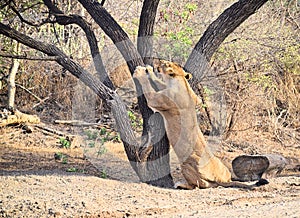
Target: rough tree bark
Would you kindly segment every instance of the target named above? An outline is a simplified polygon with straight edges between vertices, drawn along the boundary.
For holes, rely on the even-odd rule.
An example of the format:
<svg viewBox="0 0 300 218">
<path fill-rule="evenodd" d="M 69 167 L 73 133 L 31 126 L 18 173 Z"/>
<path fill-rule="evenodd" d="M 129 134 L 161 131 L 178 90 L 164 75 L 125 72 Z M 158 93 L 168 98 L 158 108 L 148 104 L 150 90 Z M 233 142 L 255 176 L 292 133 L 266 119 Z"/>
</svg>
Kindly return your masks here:
<svg viewBox="0 0 300 218">
<path fill-rule="evenodd" d="M 166 186 L 174 186 L 173 180 L 171 175 L 171 171 L 169 163 L 169 156 L 170 146 L 169 141 L 166 134 L 164 123 L 162 116 L 158 113 L 153 114 L 153 111 L 144 106 L 147 102 L 143 102 L 144 123 L 143 130 L 143 136 L 149 135 L 154 136 L 149 146 L 152 146 L 152 149 L 147 160 L 157 160 L 154 162 L 149 162 L 155 166 L 151 167 L 156 171 L 157 170 L 161 171 L 165 173 L 164 177 L 158 180 L 156 180 L 156 184 L 163 184 Z M 141 11 L 139 27 L 137 43 L 137 48 L 139 53 L 142 57 L 145 64 L 153 66 L 153 40 L 154 24 L 158 6 L 160 0 L 145 0 L 143 3 L 142 11 Z"/>
<path fill-rule="evenodd" d="M 150 184 L 163 187 L 173 187 L 173 180 L 170 173 L 169 158 L 169 144 L 166 137 L 161 116 L 158 114 L 153 114 L 152 110 L 148 107 L 140 85 L 136 80 L 135 82 L 136 88 L 138 95 L 138 103 L 143 119 L 143 141 L 137 152 L 139 154 L 133 156 L 127 153 L 128 159 L 132 162 L 136 162 L 136 172 L 141 180 Z M 85 8 L 95 21 L 110 38 L 114 43 L 125 59 L 132 75 L 137 66 L 143 66 L 144 64 L 142 57 L 124 31 L 100 3 L 90 0 L 78 0 Z M 142 12 L 143 16 L 142 21 L 144 24 L 145 18 L 149 18 L 149 23 L 141 28 L 141 32 L 145 35 L 149 34 L 153 35 L 153 28 L 157 6 L 160 1 L 145 1 Z M 140 49 L 148 49 L 148 46 L 143 47 L 140 42 Z M 126 144 L 124 144 L 126 152 Z M 151 138 L 150 141 L 147 139 Z"/>
<path fill-rule="evenodd" d="M 137 48 L 139 53 L 142 57 L 145 64 L 152 65 L 153 65 L 153 40 L 154 24 L 158 6 L 159 2 L 159 0 L 145 0 L 143 3 L 142 11 L 141 11 L 139 27 L 138 31 Z"/>
</svg>

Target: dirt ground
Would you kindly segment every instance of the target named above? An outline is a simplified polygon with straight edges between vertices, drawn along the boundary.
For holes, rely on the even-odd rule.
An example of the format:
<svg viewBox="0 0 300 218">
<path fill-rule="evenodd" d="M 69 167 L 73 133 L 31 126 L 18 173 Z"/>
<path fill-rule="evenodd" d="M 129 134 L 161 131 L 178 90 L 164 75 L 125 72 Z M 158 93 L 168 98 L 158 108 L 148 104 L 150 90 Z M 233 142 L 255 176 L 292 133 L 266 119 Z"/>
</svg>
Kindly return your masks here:
<svg viewBox="0 0 300 218">
<path fill-rule="evenodd" d="M 26 133 L 19 127 L 7 127 L 0 129 L 0 217 L 264 217 L 300 217 L 300 175 L 299 171 L 269 179 L 269 184 L 250 191 L 234 188 L 224 188 L 220 187 L 202 190 L 198 189 L 192 190 L 179 190 L 154 187 L 140 182 L 128 163 L 121 143 L 106 142 L 99 153 L 101 147 L 62 148 L 57 139 L 52 135 L 48 135 L 36 129 L 31 133 Z M 171 164 L 175 180 L 179 179 L 179 168 L 173 153 Z M 300 158 L 299 147 L 294 147 L 292 151 L 296 158 Z M 290 154 L 292 150 L 288 149 L 286 151 L 282 150 L 282 155 Z"/>
</svg>

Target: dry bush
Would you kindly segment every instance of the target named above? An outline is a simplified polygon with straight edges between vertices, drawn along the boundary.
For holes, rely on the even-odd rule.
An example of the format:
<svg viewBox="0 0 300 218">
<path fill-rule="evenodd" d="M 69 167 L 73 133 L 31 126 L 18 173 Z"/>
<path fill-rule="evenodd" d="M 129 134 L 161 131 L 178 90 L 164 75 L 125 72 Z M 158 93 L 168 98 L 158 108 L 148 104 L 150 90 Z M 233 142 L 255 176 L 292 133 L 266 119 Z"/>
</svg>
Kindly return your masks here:
<svg viewBox="0 0 300 218">
<path fill-rule="evenodd" d="M 42 62 L 22 61 L 16 80 L 17 87 L 16 98 L 16 108 L 28 113 L 39 115 L 43 121 L 53 121 L 57 119 L 71 120 L 72 119 L 81 119 L 87 121 L 95 121 L 102 113 L 102 101 L 91 91 L 68 72 L 57 64 L 53 62 L 52 63 Z M 4 81 L 4 87 L 0 91 L 1 95 L 6 96 L 7 92 L 7 87 Z M 1 98 L 1 105 L 5 106 L 7 98 Z"/>
<path fill-rule="evenodd" d="M 17 90 L 16 95 L 16 108 L 32 114 L 37 114 L 47 120 L 57 119 L 59 117 L 63 117 L 70 118 L 71 102 L 73 94 L 72 87 L 76 84 L 76 80 L 65 72 L 61 67 L 54 63 L 25 61 L 22 61 L 16 79 Z M 7 85 L 0 91 L 4 96 L 7 92 Z M 4 105 L 6 103 L 4 98 L 1 104 Z"/>
<path fill-rule="evenodd" d="M 16 79 L 17 88 L 16 97 L 16 107 L 20 110 L 41 116 L 43 121 L 51 121 L 58 119 L 86 118 L 86 120 L 90 120 L 91 110 L 93 110 L 93 114 L 99 114 L 102 110 L 102 101 L 95 97 L 95 101 L 92 106 L 88 97 L 90 92 L 83 89 L 77 79 L 55 62 L 37 61 L 21 60 L 20 65 Z M 38 28 L 27 25 L 22 25 L 20 20 L 13 13 L 4 15 L 8 19 L 15 17 L 11 22 L 13 27 L 26 34 L 38 40 L 53 44 L 59 48 L 89 71 L 94 71 L 94 67 L 91 63 L 90 51 L 83 31 L 77 25 L 71 25 L 63 26 L 56 24 L 46 24 Z M 7 88 L 6 77 L 8 76 L 11 59 L 0 57 L 0 79 L 3 84 L 0 94 L 3 98 L 1 97 L 0 102 L 1 106 L 6 106 L 7 98 Z M 38 22 L 45 18 L 48 14 L 42 12 L 47 10 L 43 4 L 37 4 L 31 1 L 32 7 L 25 11 L 21 10 L 24 17 L 31 22 Z M 72 13 L 85 15 L 80 4 L 68 1 L 60 1 L 58 6 L 68 14 Z M 38 58 L 45 58 L 45 55 L 21 45 L 21 47 L 19 55 Z M 1 46 L 1 50 L 8 54 L 12 53 L 11 48 L 12 41 L 3 36 L 0 36 Z M 15 7 L 23 7 L 25 3 L 21 2 L 16 2 Z M 78 107 L 83 110 L 82 114 L 79 112 Z M 90 111 L 85 111 L 86 107 Z M 74 104 L 74 101 L 79 104 Z"/>
<path fill-rule="evenodd" d="M 224 85 L 227 100 L 228 116 L 228 122 L 227 137 L 231 140 L 235 140 L 240 142 L 244 140 L 261 147 L 266 146 L 267 139 L 283 146 L 295 146 L 299 145 L 300 137 L 300 125 L 299 121 L 300 111 L 300 70 L 299 66 L 300 56 L 300 48 L 299 27 L 294 23 L 298 20 L 292 18 L 292 10 L 295 17 L 300 15 L 299 9 L 296 16 L 293 5 L 297 1 L 291 1 L 291 4 L 278 6 L 279 2 L 272 2 L 263 7 L 261 11 L 248 20 L 232 34 L 228 38 L 215 55 L 213 67 Z M 284 13 L 289 10 L 291 13 Z"/>
</svg>

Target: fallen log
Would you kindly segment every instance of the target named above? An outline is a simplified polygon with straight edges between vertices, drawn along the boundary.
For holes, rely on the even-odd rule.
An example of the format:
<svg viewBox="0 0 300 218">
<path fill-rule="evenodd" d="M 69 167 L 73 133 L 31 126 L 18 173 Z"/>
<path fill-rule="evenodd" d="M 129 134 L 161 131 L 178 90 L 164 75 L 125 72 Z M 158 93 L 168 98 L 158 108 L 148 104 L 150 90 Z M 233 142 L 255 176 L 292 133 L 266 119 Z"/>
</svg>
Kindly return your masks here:
<svg viewBox="0 0 300 218">
<path fill-rule="evenodd" d="M 32 115 L 23 113 L 15 109 L 13 112 L 6 110 L 2 112 L 1 111 L 0 122 L 0 127 L 1 127 L 13 124 L 27 123 L 31 123 L 35 124 L 40 123 L 40 118 L 36 115 Z"/>
<path fill-rule="evenodd" d="M 235 158 L 232 162 L 232 168 L 237 180 L 244 181 L 251 181 L 258 180 L 262 178 L 270 178 L 275 176 L 281 173 L 288 163 L 287 159 L 281 155 L 273 154 L 267 154 L 265 155 L 242 155 Z"/>
</svg>

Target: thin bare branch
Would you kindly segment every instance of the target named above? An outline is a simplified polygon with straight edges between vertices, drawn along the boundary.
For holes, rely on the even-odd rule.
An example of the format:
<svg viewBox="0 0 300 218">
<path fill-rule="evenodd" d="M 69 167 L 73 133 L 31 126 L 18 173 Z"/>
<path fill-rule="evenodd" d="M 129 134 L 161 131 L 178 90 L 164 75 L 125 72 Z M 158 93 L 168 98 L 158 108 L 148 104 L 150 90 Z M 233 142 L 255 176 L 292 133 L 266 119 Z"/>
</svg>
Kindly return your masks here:
<svg viewBox="0 0 300 218">
<path fill-rule="evenodd" d="M 6 7 L 6 6 L 10 4 L 10 0 L 6 1 L 3 5 L 0 6 L 0 10 L 1 10 Z"/>
<path fill-rule="evenodd" d="M 23 18 L 23 16 L 21 14 L 15 7 L 11 6 L 12 11 L 14 11 L 17 16 L 18 16 L 21 21 L 22 22 L 23 22 L 31 26 L 38 27 L 39 27 L 47 23 L 49 23 L 49 20 L 48 19 L 41 21 L 43 22 L 38 23 L 34 23 Z"/>
<path fill-rule="evenodd" d="M 20 88 L 22 89 L 31 95 L 39 101 L 42 101 L 42 99 L 40 98 L 32 92 L 23 86 L 17 83 L 15 85 Z"/>
<path fill-rule="evenodd" d="M 57 56 L 49 57 L 30 57 L 25 54 L 26 55 L 18 55 L 6 54 L 0 53 L 0 57 L 10 58 L 17 59 L 22 59 L 36 61 L 57 61 L 58 57 Z"/>
</svg>

